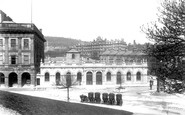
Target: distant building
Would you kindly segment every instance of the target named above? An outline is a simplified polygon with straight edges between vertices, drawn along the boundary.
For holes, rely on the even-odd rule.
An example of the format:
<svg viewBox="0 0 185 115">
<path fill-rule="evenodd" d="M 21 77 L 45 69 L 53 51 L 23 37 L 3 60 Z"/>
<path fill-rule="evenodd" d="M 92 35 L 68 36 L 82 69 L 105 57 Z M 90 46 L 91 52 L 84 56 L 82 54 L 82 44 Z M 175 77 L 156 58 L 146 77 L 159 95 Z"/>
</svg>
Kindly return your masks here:
<svg viewBox="0 0 185 115">
<path fill-rule="evenodd" d="M 93 41 L 88 43 L 83 43 L 76 45 L 76 49 L 80 52 L 81 52 L 81 55 L 89 57 L 95 59 L 99 59 L 101 54 L 106 50 L 109 49 L 125 49 L 127 45 L 125 41 L 123 39 L 121 40 L 116 40 L 112 41 L 114 40 L 109 41 L 106 39 L 103 40 L 101 37 L 97 37 L 99 38 L 95 38 L 97 39 Z"/>
<path fill-rule="evenodd" d="M 28 85 L 29 86 L 34 86 L 36 82 L 36 74 L 40 72 L 40 62 L 45 60 L 44 59 L 44 44 L 45 40 L 43 35 L 41 31 L 33 24 L 23 23 L 16 23 L 2 11 L 0 11 L 0 87 L 20 87 Z"/>
<path fill-rule="evenodd" d="M 111 53 L 106 52 L 101 55 L 101 59 L 99 62 L 88 59 L 90 58 L 85 59 L 80 55 L 81 53 L 80 52 L 73 49 L 69 50 L 71 51 L 66 52 L 66 56 L 62 58 L 58 58 L 58 61 L 56 60 L 57 58 L 52 60 L 48 59 L 48 60 L 41 64 L 41 69 L 40 74 L 37 75 L 37 85 L 43 87 L 41 86 L 45 86 L 47 87 L 60 85 L 60 83 L 66 83 L 67 76 L 68 77 L 70 77 L 76 85 L 89 86 L 96 86 L 94 85 L 103 86 L 109 86 L 107 85 L 116 86 L 148 86 L 149 80 L 147 73 L 148 68 L 147 63 L 146 55 L 142 53 L 132 51 L 120 50 L 111 51 Z"/>
</svg>

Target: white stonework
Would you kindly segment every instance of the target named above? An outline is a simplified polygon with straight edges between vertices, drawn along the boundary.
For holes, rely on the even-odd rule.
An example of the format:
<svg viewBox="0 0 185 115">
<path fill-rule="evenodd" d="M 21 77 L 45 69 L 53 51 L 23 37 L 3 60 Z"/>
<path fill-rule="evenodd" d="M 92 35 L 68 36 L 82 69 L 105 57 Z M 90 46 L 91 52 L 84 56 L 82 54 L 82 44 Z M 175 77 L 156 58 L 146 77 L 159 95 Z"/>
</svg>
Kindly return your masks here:
<svg viewBox="0 0 185 115">
<path fill-rule="evenodd" d="M 120 72 L 121 74 L 121 80 L 122 84 L 121 85 L 130 86 L 144 85 L 148 85 L 147 67 L 147 63 L 142 63 L 142 65 L 137 65 L 133 63 L 132 65 L 128 65 L 124 64 L 120 65 L 114 65 L 116 64 L 109 65 L 98 63 L 89 63 L 77 64 L 73 64 L 57 63 L 42 63 L 41 66 L 40 71 L 41 69 L 40 74 L 37 75 L 37 79 L 40 79 L 40 86 L 55 86 L 56 84 L 56 73 L 59 72 L 60 74 L 60 81 L 65 80 L 64 76 L 65 77 L 67 73 L 69 71 L 76 81 L 77 79 L 77 73 L 80 72 L 81 72 L 82 76 L 81 85 L 87 85 L 86 81 L 87 76 L 87 72 L 92 72 L 93 76 L 93 84 L 91 85 L 96 85 L 96 74 L 97 72 L 101 72 L 102 74 L 102 85 L 120 85 L 120 84 L 115 83 L 117 82 L 117 72 Z M 106 75 L 108 71 L 109 72 L 111 73 L 111 81 L 107 81 Z M 45 73 L 49 72 L 49 81 L 45 81 Z M 129 81 L 127 81 L 127 72 L 130 72 L 131 74 L 131 80 Z M 140 72 L 141 74 L 141 79 L 139 80 L 136 79 L 137 72 Z"/>
</svg>

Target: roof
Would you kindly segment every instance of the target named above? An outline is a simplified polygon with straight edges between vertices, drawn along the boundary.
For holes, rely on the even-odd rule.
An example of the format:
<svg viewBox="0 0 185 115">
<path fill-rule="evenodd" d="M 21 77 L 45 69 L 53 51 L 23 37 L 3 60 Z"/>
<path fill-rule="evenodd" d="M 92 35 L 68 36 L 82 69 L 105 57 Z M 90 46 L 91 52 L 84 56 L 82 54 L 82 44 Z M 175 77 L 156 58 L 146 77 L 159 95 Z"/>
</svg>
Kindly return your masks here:
<svg viewBox="0 0 185 115">
<path fill-rule="evenodd" d="M 75 49 L 72 49 L 66 52 L 67 53 L 81 53 Z"/>
<path fill-rule="evenodd" d="M 135 56 L 146 55 L 146 54 L 140 51 L 134 51 L 130 50 L 132 51 L 118 50 L 107 50 L 101 54 L 105 56 L 107 55 L 114 56 L 114 55 L 125 56 Z"/>
</svg>

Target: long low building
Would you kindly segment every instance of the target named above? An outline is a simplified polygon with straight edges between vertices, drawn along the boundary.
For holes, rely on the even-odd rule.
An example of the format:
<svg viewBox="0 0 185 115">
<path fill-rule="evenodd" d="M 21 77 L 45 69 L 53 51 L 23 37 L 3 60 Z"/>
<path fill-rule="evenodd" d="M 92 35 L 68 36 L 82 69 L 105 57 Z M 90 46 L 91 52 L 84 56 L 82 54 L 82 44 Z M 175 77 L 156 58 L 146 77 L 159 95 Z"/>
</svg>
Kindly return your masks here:
<svg viewBox="0 0 185 115">
<path fill-rule="evenodd" d="M 72 83 L 71 84 L 87 86 L 102 85 L 112 85 L 133 86 L 144 86 L 148 85 L 149 77 L 148 79 L 147 72 L 148 68 L 147 65 L 147 61 L 142 61 L 138 64 L 137 62 L 133 61 L 134 62 L 128 64 L 127 62 L 123 61 L 124 62 L 118 64 L 113 62 L 113 63 L 96 62 L 89 59 L 84 59 L 80 57 L 80 52 L 77 51 L 73 49 L 66 53 L 66 57 L 65 57 L 59 61 L 45 61 L 45 63 L 41 63 L 40 70 L 40 74 L 37 75 L 37 85 L 42 86 L 49 86 L 66 85 L 66 84 L 68 80 Z"/>
</svg>

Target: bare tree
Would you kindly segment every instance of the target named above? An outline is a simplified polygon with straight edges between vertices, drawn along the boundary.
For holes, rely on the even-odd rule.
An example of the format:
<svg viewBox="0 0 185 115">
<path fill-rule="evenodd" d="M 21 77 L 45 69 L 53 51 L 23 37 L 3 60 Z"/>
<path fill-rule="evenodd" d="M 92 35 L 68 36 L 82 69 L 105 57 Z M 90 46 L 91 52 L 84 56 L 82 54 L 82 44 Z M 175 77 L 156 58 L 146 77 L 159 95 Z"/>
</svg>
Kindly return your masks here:
<svg viewBox="0 0 185 115">
<path fill-rule="evenodd" d="M 69 88 L 70 88 L 75 85 L 77 85 L 77 79 L 76 75 L 73 75 L 69 72 L 67 72 L 67 74 L 63 76 L 62 77 L 61 82 L 60 80 L 59 84 L 65 87 L 66 89 L 67 87 L 67 101 L 69 102 L 70 99 L 69 94 Z"/>
</svg>

